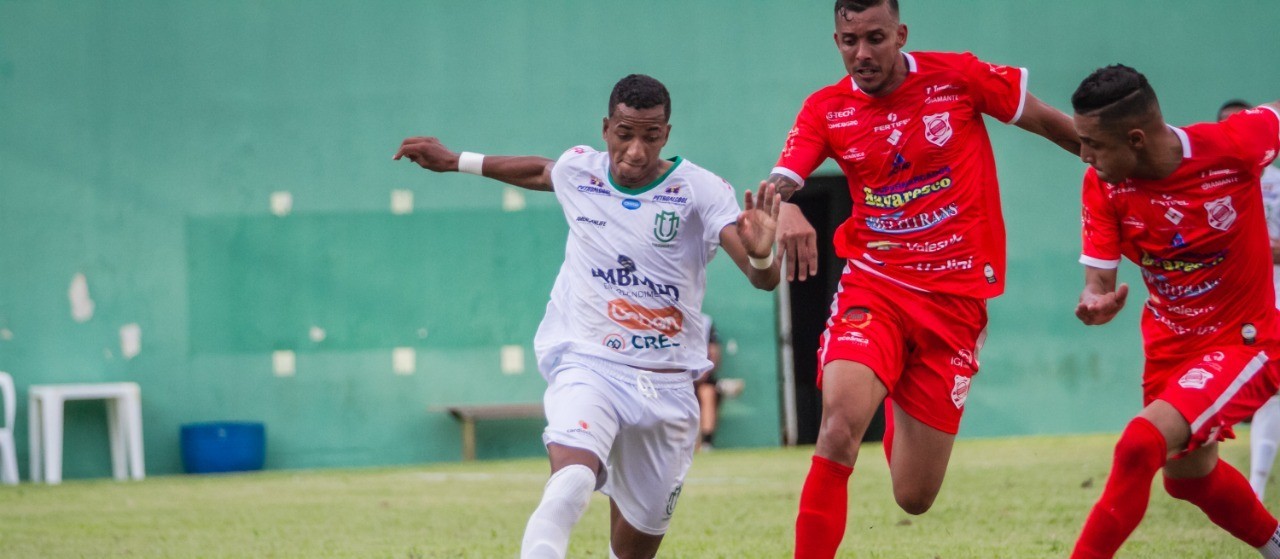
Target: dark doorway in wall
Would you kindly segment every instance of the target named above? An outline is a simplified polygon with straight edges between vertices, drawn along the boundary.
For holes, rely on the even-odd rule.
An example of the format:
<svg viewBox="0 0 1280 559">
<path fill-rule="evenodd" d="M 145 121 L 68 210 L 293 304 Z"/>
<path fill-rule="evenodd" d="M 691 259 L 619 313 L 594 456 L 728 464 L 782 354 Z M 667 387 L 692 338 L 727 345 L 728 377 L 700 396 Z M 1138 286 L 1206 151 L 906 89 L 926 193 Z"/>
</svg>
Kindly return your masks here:
<svg viewBox="0 0 1280 559">
<path fill-rule="evenodd" d="M 832 241 L 833 235 L 841 223 L 852 214 L 852 202 L 845 177 L 841 175 L 811 177 L 803 188 L 789 200 L 798 205 L 817 232 L 819 258 L 817 275 L 805 281 L 795 281 L 790 284 L 790 315 L 791 319 L 796 410 L 797 444 L 812 444 L 816 442 L 822 411 L 821 393 L 816 387 L 818 343 L 830 313 L 830 307 L 846 262 L 835 255 Z M 884 428 L 882 407 L 868 429 L 864 440 L 882 440 Z"/>
</svg>

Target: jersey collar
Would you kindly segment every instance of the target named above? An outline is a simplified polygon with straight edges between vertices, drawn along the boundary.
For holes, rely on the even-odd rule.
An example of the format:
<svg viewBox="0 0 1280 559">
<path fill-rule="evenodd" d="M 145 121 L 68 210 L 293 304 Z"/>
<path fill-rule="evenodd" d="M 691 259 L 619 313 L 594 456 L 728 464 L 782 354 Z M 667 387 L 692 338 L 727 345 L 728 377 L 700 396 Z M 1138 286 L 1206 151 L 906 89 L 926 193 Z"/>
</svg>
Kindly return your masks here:
<svg viewBox="0 0 1280 559">
<path fill-rule="evenodd" d="M 915 58 L 910 53 L 904 52 L 902 53 L 907 65 L 907 75 L 909 75 L 917 72 L 917 64 Z M 848 78 L 849 83 L 853 91 L 860 92 L 860 90 L 853 79 L 851 74 Z"/>
<path fill-rule="evenodd" d="M 1182 145 L 1182 154 L 1184 159 L 1190 159 L 1192 156 L 1192 148 L 1191 143 L 1187 134 L 1183 129 L 1169 125 L 1167 125 L 1171 131 L 1175 133 L 1179 139 Z"/>
<path fill-rule="evenodd" d="M 667 159 L 673 163 L 667 171 L 645 186 L 630 188 L 617 184 L 612 177 L 611 169 L 606 174 L 609 184 L 616 190 L 624 194 L 632 196 L 642 194 L 658 186 L 668 178 L 684 160 L 679 156 Z"/>
</svg>

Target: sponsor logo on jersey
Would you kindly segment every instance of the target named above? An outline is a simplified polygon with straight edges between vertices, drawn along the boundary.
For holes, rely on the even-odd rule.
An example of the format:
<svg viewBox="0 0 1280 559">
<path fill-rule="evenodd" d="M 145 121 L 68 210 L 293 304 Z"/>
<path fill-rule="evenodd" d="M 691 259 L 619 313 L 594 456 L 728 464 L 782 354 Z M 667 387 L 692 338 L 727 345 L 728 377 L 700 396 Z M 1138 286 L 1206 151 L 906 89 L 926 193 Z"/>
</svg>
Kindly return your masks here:
<svg viewBox="0 0 1280 559">
<path fill-rule="evenodd" d="M 1170 245 L 1173 248 L 1184 248 L 1187 244 L 1181 234 L 1176 231 L 1171 240 Z"/>
<path fill-rule="evenodd" d="M 683 184 L 675 184 L 664 189 L 664 193 L 653 196 L 653 201 L 660 203 L 664 203 L 683 206 L 688 204 L 689 200 L 687 196 L 680 195 Z"/>
<path fill-rule="evenodd" d="M 990 263 L 986 263 L 983 267 L 984 276 L 988 284 L 995 284 L 998 280 L 995 273 L 994 267 Z"/>
<path fill-rule="evenodd" d="M 1176 285 L 1168 283 L 1164 277 L 1152 273 L 1144 268 L 1142 272 L 1145 277 L 1156 277 L 1158 281 L 1153 282 L 1156 292 L 1170 302 L 1185 299 L 1197 297 L 1213 290 L 1221 283 L 1221 279 L 1212 279 L 1193 285 Z"/>
<path fill-rule="evenodd" d="M 1171 319 L 1161 314 L 1155 309 L 1148 305 L 1148 309 L 1152 310 L 1152 315 L 1157 322 L 1163 325 L 1177 335 L 1190 335 L 1203 336 L 1217 333 L 1222 323 L 1218 322 L 1212 325 L 1207 325 L 1199 326 L 1194 328 L 1178 324 Z"/>
<path fill-rule="evenodd" d="M 1200 368 L 1192 368 L 1178 380 L 1178 384 L 1185 389 L 1203 389 L 1205 385 L 1215 376 L 1207 370 Z"/>
<path fill-rule="evenodd" d="M 1225 360 L 1225 354 L 1220 351 L 1215 351 L 1205 355 L 1201 360 L 1208 362 L 1221 362 Z"/>
<path fill-rule="evenodd" d="M 949 111 L 922 117 L 922 121 L 924 125 L 925 136 L 928 141 L 940 147 L 944 146 L 953 135 L 953 131 L 949 119 Z"/>
<path fill-rule="evenodd" d="M 902 136 L 901 130 L 893 130 L 893 132 L 888 136 L 887 141 L 892 145 L 896 146 L 899 142 Z"/>
<path fill-rule="evenodd" d="M 841 316 L 841 323 L 845 325 L 861 329 L 871 323 L 873 317 L 871 311 L 865 307 L 850 307 L 843 312 Z"/>
<path fill-rule="evenodd" d="M 951 398 L 957 409 L 963 408 L 969 392 L 971 382 L 970 378 L 960 375 L 955 375 L 953 390 L 951 394 Z"/>
<path fill-rule="evenodd" d="M 890 172 L 890 175 L 896 174 L 902 171 L 909 170 L 912 166 L 912 164 L 904 158 L 900 152 L 896 154 L 892 163 L 892 168 Z"/>
<path fill-rule="evenodd" d="M 827 112 L 825 116 L 828 121 L 839 121 L 853 116 L 856 111 L 856 107 L 848 107 L 840 110 Z"/>
<path fill-rule="evenodd" d="M 1231 196 L 1225 196 L 1225 197 L 1205 203 L 1204 206 L 1208 214 L 1208 221 L 1210 226 L 1223 231 L 1227 231 L 1234 223 L 1237 217 L 1237 213 L 1231 203 Z"/>
<path fill-rule="evenodd" d="M 1173 259 L 1160 258 L 1143 251 L 1138 263 L 1142 266 L 1168 272 L 1183 272 L 1188 273 L 1215 266 L 1225 261 L 1227 252 L 1226 250 L 1206 255 L 1183 255 L 1179 258 Z"/>
<path fill-rule="evenodd" d="M 1127 216 L 1122 219 L 1122 224 L 1128 226 L 1138 229 L 1145 229 L 1146 226 L 1144 222 L 1139 218 L 1131 216 Z"/>
<path fill-rule="evenodd" d="M 839 129 L 849 127 L 856 126 L 860 124 L 858 120 L 853 120 L 844 122 L 828 123 L 827 125 L 828 129 Z"/>
<path fill-rule="evenodd" d="M 578 185 L 577 190 L 583 193 L 596 195 L 611 196 L 612 192 L 608 189 L 603 181 L 597 177 L 591 175 L 587 185 Z"/>
<path fill-rule="evenodd" d="M 961 242 L 964 236 L 960 234 L 954 234 L 946 239 L 937 241 L 919 242 L 908 242 L 900 244 L 894 243 L 897 246 L 901 246 L 910 251 L 921 253 L 933 253 L 941 251 L 951 246 Z"/>
<path fill-rule="evenodd" d="M 1184 215 L 1184 214 L 1175 208 L 1170 207 L 1165 213 L 1164 216 L 1166 219 L 1176 225 L 1180 223 Z"/>
<path fill-rule="evenodd" d="M 678 234 L 678 230 L 680 223 L 680 219 L 679 215 L 672 211 L 664 211 L 656 214 L 655 219 L 655 226 L 653 231 L 656 239 L 662 243 L 668 243 L 675 239 Z"/>
<path fill-rule="evenodd" d="M 888 124 L 879 125 L 872 128 L 876 132 L 881 132 L 893 129 L 898 129 L 910 123 L 912 119 L 910 118 L 899 120 L 895 112 L 888 115 Z"/>
<path fill-rule="evenodd" d="M 972 352 L 966 349 L 959 349 L 957 355 L 952 357 L 950 361 L 952 366 L 960 368 L 975 368 L 976 361 Z"/>
<path fill-rule="evenodd" d="M 578 216 L 576 219 L 577 222 L 582 223 L 586 223 L 595 226 L 599 228 L 603 228 L 607 226 L 607 222 L 603 220 L 599 220 L 587 217 L 588 216 Z"/>
<path fill-rule="evenodd" d="M 626 346 L 626 342 L 622 335 L 614 333 L 606 336 L 603 341 L 603 345 L 615 351 L 622 352 Z"/>
<path fill-rule="evenodd" d="M 1175 198 L 1171 195 L 1165 194 L 1161 194 L 1159 198 L 1153 198 L 1149 201 L 1155 205 L 1163 207 L 1184 206 L 1182 207 L 1190 206 L 1190 202 L 1181 199 Z"/>
<path fill-rule="evenodd" d="M 1198 307 L 1189 307 L 1185 305 L 1174 305 L 1167 308 L 1166 310 L 1172 314 L 1174 314 L 1189 318 L 1192 318 L 1208 314 L 1216 310 L 1216 306 Z"/>
<path fill-rule="evenodd" d="M 968 270 L 973 268 L 974 261 L 974 257 L 971 256 L 966 258 L 952 258 L 939 262 L 922 262 L 906 266 L 917 271 L 930 272 L 941 272 L 957 270 Z M 989 283 L 995 283 L 994 278 L 994 269 L 984 270 L 984 272 L 991 272 L 987 277 Z"/>
<path fill-rule="evenodd" d="M 898 208 L 916 199 L 948 189 L 954 183 L 949 174 L 936 181 L 918 186 L 900 193 L 884 194 L 878 194 L 872 188 L 864 187 L 864 201 L 869 206 L 884 209 L 893 209 Z"/>
<path fill-rule="evenodd" d="M 865 218 L 865 222 L 868 228 L 874 231 L 887 234 L 903 234 L 930 229 L 959 214 L 958 204 L 953 203 L 930 212 L 904 217 L 901 211 L 884 216 L 877 217 L 873 216 Z"/>
<path fill-rule="evenodd" d="M 599 279 L 619 294 L 635 298 L 646 298 L 661 297 L 676 301 L 680 300 L 679 288 L 671 284 L 661 284 L 639 274 L 636 269 L 635 262 L 625 256 L 620 256 L 618 260 L 621 268 L 607 269 L 592 269 L 592 276 Z M 640 288 L 640 291 L 634 291 L 628 288 Z"/>
<path fill-rule="evenodd" d="M 629 198 L 622 200 L 621 205 L 625 208 L 629 210 L 635 210 L 641 207 L 642 204 L 640 200 L 632 198 Z"/>
<path fill-rule="evenodd" d="M 853 147 L 841 154 L 840 157 L 845 160 L 854 161 L 862 161 L 866 156 L 865 152 L 862 151 L 855 147 Z"/>
<path fill-rule="evenodd" d="M 868 338 L 860 332 L 856 331 L 849 331 L 842 334 L 837 338 L 837 342 L 846 343 L 852 343 L 866 348 L 870 342 Z"/>
<path fill-rule="evenodd" d="M 1257 329 L 1252 323 L 1246 323 L 1241 330 L 1242 340 L 1245 345 L 1253 345 L 1256 341 L 1257 333 Z"/>
<path fill-rule="evenodd" d="M 674 336 L 683 330 L 683 315 L 678 307 L 672 306 L 657 308 L 652 308 L 635 305 L 623 299 L 615 299 L 608 302 L 608 317 L 619 325 L 634 330 L 651 330 L 659 332 L 665 336 Z"/>
<path fill-rule="evenodd" d="M 942 96 L 931 97 L 927 97 L 924 104 L 931 104 L 947 102 L 958 102 L 960 99 L 959 95 L 940 95 Z"/>
<path fill-rule="evenodd" d="M 953 84 L 947 83 L 949 84 L 944 84 L 932 86 L 928 86 L 926 89 L 926 96 L 931 96 L 947 91 L 959 89 Z"/>
</svg>

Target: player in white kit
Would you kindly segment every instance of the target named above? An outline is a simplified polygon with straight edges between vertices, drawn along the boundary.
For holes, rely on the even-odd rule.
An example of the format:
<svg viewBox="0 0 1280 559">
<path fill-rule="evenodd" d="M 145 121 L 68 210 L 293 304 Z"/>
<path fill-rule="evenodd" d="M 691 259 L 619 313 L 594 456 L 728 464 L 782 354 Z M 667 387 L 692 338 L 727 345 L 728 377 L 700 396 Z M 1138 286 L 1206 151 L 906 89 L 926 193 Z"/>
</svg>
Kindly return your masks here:
<svg viewBox="0 0 1280 559">
<path fill-rule="evenodd" d="M 1250 484 L 1261 501 L 1263 497 L 1280 442 L 1280 396 L 1273 396 L 1254 413 L 1250 433 L 1251 460 Z M 1273 165 L 1265 168 L 1261 178 L 1261 185 L 1268 232 L 1270 237 L 1273 266 L 1273 281 L 1277 289 L 1276 304 L 1280 308 L 1280 169 Z M 1225 103 L 1219 111 L 1217 120 L 1221 121 L 1238 112 L 1252 108 L 1246 101 L 1232 100 Z"/>
<path fill-rule="evenodd" d="M 699 407 L 691 381 L 709 368 L 703 312 L 706 265 L 722 246 L 757 289 L 773 290 L 781 277 L 772 251 L 780 199 L 771 186 L 745 195 L 745 211 L 740 210 L 731 184 L 682 158 L 661 159 L 659 155 L 669 136 L 670 98 L 663 84 L 648 76 L 630 74 L 615 85 L 602 129 L 607 152 L 580 145 L 566 151 L 556 160 L 533 156 L 504 157 L 452 152 L 434 138 L 415 137 L 405 140 L 395 158 L 406 157 L 428 170 L 471 172 L 531 190 L 554 191 L 570 227 L 565 256 L 534 343 L 540 370 L 549 383 L 543 400 L 548 423 L 543 437 L 553 469 L 541 502 L 528 521 L 522 544 L 522 558 L 565 558 L 571 529 L 586 510 L 592 491 L 599 489 L 611 498 L 611 558 L 653 558 L 669 525 L 699 434 Z"/>
</svg>

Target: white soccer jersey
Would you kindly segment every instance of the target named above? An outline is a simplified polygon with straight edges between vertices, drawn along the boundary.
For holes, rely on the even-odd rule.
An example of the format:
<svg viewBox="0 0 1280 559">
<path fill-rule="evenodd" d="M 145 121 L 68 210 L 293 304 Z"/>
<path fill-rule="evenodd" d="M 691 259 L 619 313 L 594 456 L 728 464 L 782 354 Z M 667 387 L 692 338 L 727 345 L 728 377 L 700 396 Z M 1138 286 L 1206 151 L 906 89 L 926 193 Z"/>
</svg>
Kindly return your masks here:
<svg viewBox="0 0 1280 559">
<path fill-rule="evenodd" d="M 1261 180 L 1264 205 L 1269 235 L 1273 242 L 1280 241 L 1280 168 L 1270 166 L 1265 168 Z M 1273 281 L 1277 288 L 1277 306 L 1280 307 L 1280 265 L 1273 265 Z"/>
<path fill-rule="evenodd" d="M 552 184 L 569 226 L 565 256 L 535 340 L 540 372 L 548 376 L 566 352 L 588 355 L 643 369 L 685 369 L 695 375 L 709 369 L 706 323 L 701 312 L 706 280 L 706 267 L 718 248 L 721 229 L 735 222 L 740 212 L 732 186 L 711 172 L 677 157 L 668 172 L 646 187 L 628 189 L 612 184 L 608 154 L 581 145 L 565 152 L 552 167 Z"/>
</svg>

